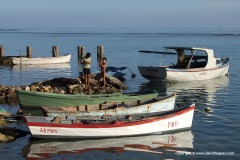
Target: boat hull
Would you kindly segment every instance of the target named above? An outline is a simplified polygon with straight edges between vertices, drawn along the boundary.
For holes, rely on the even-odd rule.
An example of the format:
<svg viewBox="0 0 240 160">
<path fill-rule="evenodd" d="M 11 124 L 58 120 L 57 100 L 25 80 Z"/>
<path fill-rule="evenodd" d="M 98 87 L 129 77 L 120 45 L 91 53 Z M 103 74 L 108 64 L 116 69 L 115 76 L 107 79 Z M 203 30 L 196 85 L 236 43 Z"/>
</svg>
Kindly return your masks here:
<svg viewBox="0 0 240 160">
<path fill-rule="evenodd" d="M 64 117 L 69 116 L 81 116 L 88 117 L 92 116 L 96 117 L 111 116 L 119 116 L 143 114 L 161 112 L 170 111 L 174 109 L 176 97 L 175 93 L 170 96 L 169 96 L 162 98 L 156 98 L 153 100 L 147 100 L 150 102 L 143 101 L 143 103 L 138 105 L 134 103 L 134 105 L 132 106 L 125 106 L 125 104 L 117 104 L 118 106 L 114 109 L 102 108 L 100 111 L 98 105 L 94 110 L 90 111 L 89 110 L 85 111 L 76 111 L 79 109 L 76 107 L 56 107 L 52 108 L 48 107 L 44 107 L 44 113 L 46 113 L 48 117 L 49 116 L 55 117 L 56 116 Z M 111 108 L 112 105 L 109 105 L 109 108 Z"/>
<path fill-rule="evenodd" d="M 112 76 L 117 78 L 121 78 L 126 75 L 128 68 L 129 67 L 107 67 L 106 70 L 107 75 Z"/>
<path fill-rule="evenodd" d="M 154 91 L 141 93 L 128 93 L 124 94 L 120 93 L 108 94 L 98 94 L 94 95 L 78 94 L 57 94 L 53 93 L 37 92 L 29 91 L 17 90 L 17 95 L 19 103 L 22 108 L 32 108 L 44 106 L 48 107 L 67 106 L 74 106 L 90 104 L 98 104 L 106 102 L 120 102 L 133 100 L 153 98 L 157 97 L 158 93 Z"/>
<path fill-rule="evenodd" d="M 69 55 L 54 57 L 38 57 L 34 58 L 20 57 L 21 58 L 17 57 L 13 57 L 12 60 L 14 65 L 36 65 L 51 64 L 68 63 L 69 63 L 71 58 L 71 54 L 67 54 Z"/>
<path fill-rule="evenodd" d="M 98 138 L 113 137 L 132 136 L 152 134 L 159 134 L 167 132 L 179 130 L 189 128 L 192 126 L 192 123 L 195 105 L 193 105 L 185 109 L 175 112 L 171 114 L 156 116 L 136 121 L 130 122 L 115 121 L 115 123 L 107 124 L 86 124 L 78 123 L 68 124 L 58 123 L 60 124 L 53 123 L 43 122 L 45 117 L 36 117 L 26 116 L 25 121 L 31 133 L 32 137 L 41 138 L 84 138 Z"/>
<path fill-rule="evenodd" d="M 118 78 L 122 78 L 128 73 L 126 72 L 130 69 L 127 67 L 115 67 L 110 66 L 106 67 L 106 70 L 107 76 L 110 76 Z M 97 74 L 100 73 L 99 70 L 95 69 L 93 69 L 92 68 L 91 73 Z M 79 73 L 83 74 L 82 72 Z"/>
<path fill-rule="evenodd" d="M 142 76 L 150 81 L 160 81 L 173 82 L 192 81 L 206 80 L 215 78 L 221 76 L 226 75 L 228 72 L 229 65 L 225 65 L 225 66 L 215 68 L 207 69 L 202 68 L 188 69 L 179 69 L 164 67 L 148 67 L 140 66 L 138 67 L 139 71 Z"/>
</svg>

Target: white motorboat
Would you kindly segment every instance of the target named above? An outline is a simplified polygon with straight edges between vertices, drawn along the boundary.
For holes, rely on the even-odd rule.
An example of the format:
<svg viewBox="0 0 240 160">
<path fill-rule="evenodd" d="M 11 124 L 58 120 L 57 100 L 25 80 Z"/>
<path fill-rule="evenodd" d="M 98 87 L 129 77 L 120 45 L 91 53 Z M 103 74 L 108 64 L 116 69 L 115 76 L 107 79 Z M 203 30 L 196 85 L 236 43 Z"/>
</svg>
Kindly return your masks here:
<svg viewBox="0 0 240 160">
<path fill-rule="evenodd" d="M 174 54 L 178 55 L 178 60 L 176 64 L 172 63 L 172 65 L 168 66 L 162 66 L 162 65 L 154 67 L 155 66 L 138 66 L 139 71 L 142 76 L 150 81 L 161 81 L 178 82 L 185 81 L 204 80 L 211 79 L 228 74 L 229 65 L 230 57 L 224 58 L 216 58 L 212 49 L 205 48 L 187 47 L 163 47 L 167 50 L 165 52 L 147 51 L 143 50 L 138 52 L 148 53 L 167 54 Z"/>
</svg>

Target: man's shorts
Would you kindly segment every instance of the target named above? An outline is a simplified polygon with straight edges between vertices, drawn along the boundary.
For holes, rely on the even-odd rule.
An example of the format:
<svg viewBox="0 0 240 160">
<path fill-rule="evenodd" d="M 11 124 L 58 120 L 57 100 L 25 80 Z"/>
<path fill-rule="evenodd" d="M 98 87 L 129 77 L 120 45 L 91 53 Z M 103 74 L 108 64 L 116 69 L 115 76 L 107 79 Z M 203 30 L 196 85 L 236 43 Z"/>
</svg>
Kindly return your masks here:
<svg viewBox="0 0 240 160">
<path fill-rule="evenodd" d="M 89 74 L 90 74 L 90 68 L 85 68 L 83 69 L 84 75 Z"/>
</svg>

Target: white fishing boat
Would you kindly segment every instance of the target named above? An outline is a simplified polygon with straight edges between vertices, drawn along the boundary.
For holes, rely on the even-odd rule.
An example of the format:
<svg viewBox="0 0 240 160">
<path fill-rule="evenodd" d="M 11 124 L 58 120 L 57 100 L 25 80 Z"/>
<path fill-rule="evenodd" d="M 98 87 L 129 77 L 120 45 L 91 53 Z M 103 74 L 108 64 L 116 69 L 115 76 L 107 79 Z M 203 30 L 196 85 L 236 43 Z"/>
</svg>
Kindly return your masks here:
<svg viewBox="0 0 240 160">
<path fill-rule="evenodd" d="M 57 64 L 49 64 L 41 65 L 43 64 L 29 65 L 13 65 L 12 68 L 13 70 L 18 71 L 26 71 L 37 70 L 44 71 L 49 70 L 47 71 L 51 70 L 55 70 L 57 73 L 57 71 L 61 72 L 65 71 L 64 74 L 65 75 L 66 73 L 66 77 L 70 77 L 71 75 L 71 67 L 70 63 L 61 63 Z"/>
<path fill-rule="evenodd" d="M 36 57 L 32 58 L 22 57 L 12 57 L 12 61 L 13 65 L 39 65 L 52 64 L 69 63 L 71 58 L 71 54 L 66 54 L 68 55 L 53 57 Z"/>
<path fill-rule="evenodd" d="M 195 104 L 190 105 L 192 106 L 178 110 L 163 114 L 159 114 L 148 116 L 136 117 L 132 116 L 128 119 L 124 118 L 120 119 L 120 118 L 113 119 L 91 120 L 78 119 L 69 121 L 70 120 L 59 119 L 59 117 L 49 117 L 29 116 L 25 116 L 25 121 L 31 133 L 32 137 L 41 138 L 60 138 L 64 139 L 83 138 L 98 138 L 113 137 L 134 136 L 152 134 L 159 134 L 167 132 L 191 128 L 194 112 Z"/>
<path fill-rule="evenodd" d="M 165 52 L 149 51 L 142 50 L 138 52 L 149 53 L 153 53 L 166 55 L 167 54 L 174 54 L 178 55 L 178 59 L 176 64 L 172 63 L 172 65 L 166 66 L 162 66 L 162 60 L 160 66 L 138 66 L 139 71 L 142 76 L 150 81 L 165 81 L 174 82 L 202 80 L 212 79 L 221 76 L 228 74 L 229 65 L 230 57 L 224 58 L 216 58 L 212 49 L 205 48 L 187 47 L 163 47 L 167 50 Z"/>
</svg>

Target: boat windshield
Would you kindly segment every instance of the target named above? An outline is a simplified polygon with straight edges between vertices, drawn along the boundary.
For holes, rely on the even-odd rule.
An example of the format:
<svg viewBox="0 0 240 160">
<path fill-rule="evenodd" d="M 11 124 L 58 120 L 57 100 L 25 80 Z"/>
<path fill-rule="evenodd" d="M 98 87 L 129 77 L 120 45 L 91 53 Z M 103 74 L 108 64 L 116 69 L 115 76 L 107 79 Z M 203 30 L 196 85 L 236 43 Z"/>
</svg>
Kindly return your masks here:
<svg viewBox="0 0 240 160">
<path fill-rule="evenodd" d="M 178 68 L 201 68 L 206 66 L 207 65 L 208 57 L 206 51 L 202 50 L 184 49 L 180 48 L 182 49 L 175 49 L 175 51 L 177 54 L 177 64 L 173 67 Z"/>
<path fill-rule="evenodd" d="M 208 56 L 206 51 L 204 50 L 195 50 L 195 52 L 190 62 L 189 67 L 190 68 L 201 68 L 206 67 L 206 66 L 208 62 Z"/>
</svg>

